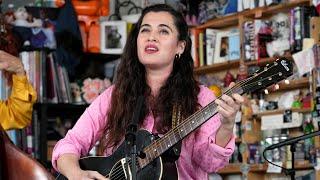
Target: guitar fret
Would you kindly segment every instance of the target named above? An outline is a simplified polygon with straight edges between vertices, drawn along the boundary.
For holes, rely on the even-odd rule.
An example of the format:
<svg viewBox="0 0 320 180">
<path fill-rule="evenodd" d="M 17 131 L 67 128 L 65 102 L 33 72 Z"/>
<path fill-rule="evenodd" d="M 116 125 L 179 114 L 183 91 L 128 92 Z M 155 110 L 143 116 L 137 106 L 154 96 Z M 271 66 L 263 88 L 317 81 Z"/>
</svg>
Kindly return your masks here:
<svg viewBox="0 0 320 180">
<path fill-rule="evenodd" d="M 174 130 L 172 134 L 173 135 L 175 142 L 175 143 L 179 141 L 179 137 L 178 139 L 176 132 Z"/>
<path fill-rule="evenodd" d="M 170 135 L 166 136 L 169 138 L 166 138 L 170 141 L 168 142 L 167 140 L 167 147 L 171 146 L 173 144 L 171 140 L 171 136 Z"/>
<path fill-rule="evenodd" d="M 160 147 L 159 151 L 162 152 L 164 152 L 166 148 L 166 144 L 164 143 L 160 143 Z"/>
<path fill-rule="evenodd" d="M 170 134 L 170 138 L 172 141 L 171 140 L 172 144 L 174 144 L 178 141 L 177 140 L 175 136 L 175 132 L 174 131 Z"/>
<path fill-rule="evenodd" d="M 180 131 L 174 131 L 173 130 L 176 141 L 177 143 L 180 139 L 181 141 L 181 138 L 179 132 Z"/>
<path fill-rule="evenodd" d="M 202 121 L 200 122 L 203 122 L 205 118 L 204 116 L 204 113 L 200 112 L 200 114 L 201 118 L 198 118 Z M 206 107 L 205 106 L 205 108 L 206 108 Z"/>
</svg>

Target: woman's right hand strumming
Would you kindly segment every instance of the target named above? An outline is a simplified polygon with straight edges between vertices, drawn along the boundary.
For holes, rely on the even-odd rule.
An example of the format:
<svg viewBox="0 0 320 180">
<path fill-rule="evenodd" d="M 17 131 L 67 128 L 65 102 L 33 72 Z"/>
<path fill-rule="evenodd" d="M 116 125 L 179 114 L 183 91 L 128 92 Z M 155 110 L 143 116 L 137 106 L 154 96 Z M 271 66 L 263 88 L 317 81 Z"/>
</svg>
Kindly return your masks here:
<svg viewBox="0 0 320 180">
<path fill-rule="evenodd" d="M 59 171 L 62 174 L 70 180 L 107 180 L 109 179 L 105 177 L 96 171 L 94 171 L 82 170 L 79 165 L 79 158 L 74 154 L 64 154 L 60 156 L 57 161 L 57 167 Z"/>
</svg>

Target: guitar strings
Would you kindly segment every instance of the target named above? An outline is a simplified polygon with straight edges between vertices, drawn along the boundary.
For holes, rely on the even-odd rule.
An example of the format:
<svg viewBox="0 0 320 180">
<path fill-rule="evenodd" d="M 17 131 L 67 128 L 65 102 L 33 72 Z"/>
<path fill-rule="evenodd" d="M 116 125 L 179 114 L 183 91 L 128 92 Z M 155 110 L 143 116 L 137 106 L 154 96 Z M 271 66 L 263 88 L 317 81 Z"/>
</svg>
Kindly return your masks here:
<svg viewBox="0 0 320 180">
<path fill-rule="evenodd" d="M 175 133 L 177 133 L 177 130 L 183 125 L 184 125 L 189 122 L 188 119 L 192 119 L 196 116 L 199 116 L 201 111 L 200 109 L 199 111 L 190 116 L 179 124 L 177 127 L 169 131 L 166 135 L 166 137 Z M 240 87 L 247 82 L 253 78 L 254 77 L 249 77 L 251 78 L 248 78 L 239 82 L 234 86 L 231 88 L 230 88 L 225 92 L 222 94 L 229 94 L 230 92 L 234 92 L 231 90 L 233 90 Z M 164 141 L 165 138 L 160 138 L 162 139 L 157 140 L 153 143 L 151 143 L 155 145 L 158 144 L 162 141 Z M 212 102 L 208 104 L 208 105 L 201 109 L 207 108 L 206 107 L 215 101 L 212 101 Z M 150 146 L 149 145 L 146 149 L 147 152 L 149 148 L 150 150 Z M 216 98 L 219 99 L 222 97 L 220 96 L 218 97 Z"/>
<path fill-rule="evenodd" d="M 200 110 L 189 117 L 180 124 L 175 128 L 169 131 L 166 135 L 166 136 L 158 140 L 157 139 L 154 143 L 150 144 L 150 146 L 146 147 L 145 152 L 147 152 L 151 154 L 150 150 L 151 146 L 153 146 L 159 147 L 158 145 L 163 143 L 163 141 L 167 141 L 164 139 L 166 139 L 165 137 L 168 137 L 178 132 L 176 131 L 183 125 L 190 123 L 189 120 L 192 119 L 197 116 L 198 118 L 201 114 L 201 110 Z M 240 87 L 247 82 L 258 76 L 253 76 L 251 77 L 246 79 L 242 81 L 241 81 L 231 88 L 230 88 L 223 94 L 228 94 L 234 91 L 231 90 L 233 90 Z M 255 82 L 242 86 L 245 87 L 250 88 L 255 86 Z M 265 80 L 271 77 L 276 76 L 279 74 L 275 74 L 259 80 Z M 215 102 L 213 101 L 203 108 L 202 109 L 206 108 L 213 103 Z M 220 96 L 216 99 L 220 99 L 222 97 Z M 258 74 L 258 75 L 264 72 L 266 71 L 263 71 Z M 153 153 L 152 153 L 153 155 L 155 154 Z M 151 159 L 152 160 L 155 158 Z M 153 147 L 152 149 L 154 149 Z"/>
<path fill-rule="evenodd" d="M 243 87 L 250 88 L 256 86 L 256 82 L 253 82 L 248 84 L 244 86 L 243 85 L 254 78 L 265 72 L 266 71 L 261 71 L 255 76 L 250 77 L 237 83 L 231 88 L 229 88 L 226 92 L 222 93 L 225 94 L 229 95 L 229 93 L 233 92 L 234 89 Z M 176 131 L 180 128 L 179 127 L 188 123 L 190 122 L 188 120 L 200 115 L 201 110 L 197 111 L 197 112 L 190 116 L 175 128 L 169 131 L 166 135 L 166 137 L 177 132 L 174 131 Z M 152 152 L 148 152 L 151 146 L 155 146 L 157 147 L 160 143 L 161 145 L 164 138 L 162 138 L 160 139 L 155 141 L 145 148 L 144 152 L 148 157 L 148 153 L 152 154 L 150 153 Z M 122 171 L 121 167 L 119 167 L 115 169 L 115 174 L 116 172 L 115 178 L 117 179 L 119 175 L 119 170 L 121 174 L 121 170 Z M 266 80 L 267 79 L 271 77 L 278 76 L 278 74 L 273 74 L 273 75 L 260 79 L 260 81 Z M 213 101 L 203 108 L 201 109 L 203 109 L 215 102 Z M 222 95 L 221 95 L 216 98 L 216 99 L 220 99 Z M 151 161 L 155 159 L 155 158 L 148 160 Z M 272 65 L 272 66 L 267 69 L 269 69 L 275 65 Z M 139 165 L 138 161 L 136 161 L 138 164 Z"/>
</svg>

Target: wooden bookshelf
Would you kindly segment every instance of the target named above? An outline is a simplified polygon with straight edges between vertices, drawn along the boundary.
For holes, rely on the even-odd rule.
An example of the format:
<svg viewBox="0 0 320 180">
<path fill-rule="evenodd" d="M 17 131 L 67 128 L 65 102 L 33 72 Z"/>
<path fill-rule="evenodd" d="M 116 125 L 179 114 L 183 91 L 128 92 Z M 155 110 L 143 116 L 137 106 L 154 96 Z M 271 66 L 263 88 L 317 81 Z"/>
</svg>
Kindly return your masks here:
<svg viewBox="0 0 320 180">
<path fill-rule="evenodd" d="M 310 5 L 310 0 L 293 0 L 291 1 L 286 3 L 282 3 L 274 6 L 268 6 L 256 8 L 252 10 L 245 15 L 248 17 L 253 17 L 258 18 L 262 16 L 265 16 L 263 17 L 274 15 L 275 13 L 286 12 L 290 9 L 298 6 L 309 5 Z"/>
<path fill-rule="evenodd" d="M 269 115 L 282 114 L 286 111 L 283 109 L 278 109 L 276 110 L 270 110 L 262 112 L 252 114 L 255 116 L 258 117 Z M 311 113 L 311 109 L 307 108 L 303 109 L 305 108 L 299 109 L 301 108 L 293 108 L 289 110 L 293 111 L 291 112 L 307 113 Z"/>
<path fill-rule="evenodd" d="M 228 69 L 235 68 L 239 67 L 240 61 L 238 60 L 232 60 L 234 61 L 229 61 L 221 63 L 216 63 L 212 65 L 199 67 L 194 69 L 195 74 L 200 75 L 200 74 L 213 73 L 220 71 L 223 71 Z"/>
<path fill-rule="evenodd" d="M 239 15 L 243 14 L 243 12 L 238 13 L 229 15 L 228 15 L 221 17 L 216 18 L 209 20 L 204 24 L 197 27 L 198 29 L 213 28 L 224 28 L 228 26 L 237 26 L 239 21 Z"/>
<path fill-rule="evenodd" d="M 259 60 L 247 61 L 246 60 L 244 64 L 248 66 L 252 66 L 255 65 L 259 66 L 263 66 L 269 63 L 271 63 L 278 59 L 278 57 L 270 57 L 272 58 L 268 57 L 270 58 L 262 58 Z M 289 60 L 293 60 L 292 56 L 290 55 L 286 56 L 284 56 L 285 58 Z"/>
<path fill-rule="evenodd" d="M 261 7 L 249 10 L 245 10 L 241 12 L 217 18 L 216 18 L 209 20 L 204 24 L 197 27 L 198 29 L 213 28 L 218 28 L 216 29 L 224 28 L 232 26 L 237 26 L 239 23 L 239 18 L 240 16 L 250 18 L 258 18 L 262 16 L 269 16 L 273 14 L 286 11 L 297 6 L 306 5 L 310 5 L 310 0 L 296 0 L 286 3 L 282 3 L 277 5 L 271 6 Z"/>
<path fill-rule="evenodd" d="M 225 167 L 222 169 L 217 172 L 222 175 L 235 174 L 241 174 L 241 168 L 242 164 L 240 163 L 233 163 L 229 164 Z M 268 168 L 268 163 L 264 163 L 260 164 L 249 164 L 250 168 L 249 172 L 258 173 L 266 173 Z M 302 161 L 296 161 L 295 164 L 295 169 L 299 170 L 312 169 L 313 167 L 314 166 L 307 161 L 305 160 Z M 283 165 L 286 169 L 288 167 L 284 164 L 286 164 L 284 161 Z"/>
<path fill-rule="evenodd" d="M 241 173 L 240 168 L 241 164 L 240 164 L 231 163 L 229 164 L 220 170 L 219 169 L 218 174 L 237 174 Z"/>
<path fill-rule="evenodd" d="M 310 84 L 309 79 L 308 77 L 304 77 L 302 78 L 293 80 L 289 80 L 289 84 L 287 84 L 283 81 L 282 80 L 279 84 L 278 82 L 279 88 L 280 89 L 274 89 L 274 86 L 271 86 L 267 88 L 269 93 L 272 93 L 286 91 L 290 90 L 299 89 L 308 88 Z"/>
</svg>

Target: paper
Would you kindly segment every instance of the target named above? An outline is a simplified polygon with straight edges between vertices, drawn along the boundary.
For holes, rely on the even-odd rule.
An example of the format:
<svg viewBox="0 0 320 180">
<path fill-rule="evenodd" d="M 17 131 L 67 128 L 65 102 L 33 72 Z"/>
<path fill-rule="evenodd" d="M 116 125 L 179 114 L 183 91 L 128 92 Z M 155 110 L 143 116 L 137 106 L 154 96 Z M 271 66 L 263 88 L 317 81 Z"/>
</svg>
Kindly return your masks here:
<svg viewBox="0 0 320 180">
<path fill-rule="evenodd" d="M 284 115 L 282 114 L 270 115 L 262 116 L 261 119 L 261 130 L 281 129 L 285 128 L 289 128 L 298 127 L 302 125 L 302 113 L 293 112 L 291 122 L 284 122 Z"/>
<path fill-rule="evenodd" d="M 293 54 L 293 58 L 296 65 L 297 65 L 298 71 L 300 76 L 303 76 L 305 73 L 310 72 L 315 67 L 314 58 L 313 50 L 311 49 L 306 49 L 308 50 L 304 50 L 297 53 Z"/>
<path fill-rule="evenodd" d="M 281 173 L 282 168 L 281 168 L 269 163 L 268 165 L 267 172 L 268 173 Z M 281 162 L 272 162 L 275 164 L 282 167 L 283 163 Z"/>
</svg>

